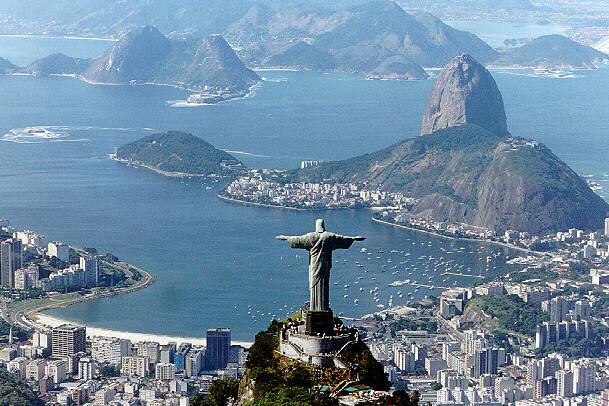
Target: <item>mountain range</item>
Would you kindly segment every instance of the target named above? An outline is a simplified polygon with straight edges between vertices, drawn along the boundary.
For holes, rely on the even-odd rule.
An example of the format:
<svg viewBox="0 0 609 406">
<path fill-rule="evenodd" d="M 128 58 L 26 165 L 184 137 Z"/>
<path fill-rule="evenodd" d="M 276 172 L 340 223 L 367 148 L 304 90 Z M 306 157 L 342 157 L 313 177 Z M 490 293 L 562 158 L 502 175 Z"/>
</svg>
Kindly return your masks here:
<svg viewBox="0 0 609 406">
<path fill-rule="evenodd" d="M 111 1 L 103 8 L 97 0 L 87 0 L 64 12 L 73 18 L 52 14 L 56 23 L 62 25 L 67 32 L 82 32 L 87 26 L 90 34 L 120 35 L 119 43 L 105 55 L 91 62 L 91 66 L 82 73 L 87 80 L 106 83 L 122 83 L 130 81 L 184 84 L 188 87 L 212 86 L 222 88 L 245 89 L 258 79 L 253 72 L 246 70 L 241 61 L 251 67 L 277 67 L 303 70 L 351 72 L 378 79 L 424 79 L 428 77 L 422 67 L 442 67 L 455 56 L 466 53 L 485 65 L 540 67 L 591 67 L 609 58 L 604 54 L 558 35 L 542 37 L 519 48 L 498 52 L 475 35 L 451 27 L 432 15 L 421 11 L 407 12 L 395 2 L 387 0 L 329 2 L 293 0 L 283 2 L 278 0 L 207 1 L 203 4 L 192 1 Z M 484 0 L 502 7 L 526 7 L 526 1 L 506 1 Z M 24 15 L 40 0 L 34 0 L 30 5 L 15 5 L 12 15 Z M 70 66 L 70 62 L 55 55 L 56 64 Z M 74 68 L 81 68 L 83 61 L 73 61 Z M 30 71 L 43 73 L 44 69 L 33 67 Z M 237 52 L 238 58 L 234 56 L 228 42 Z M 57 8 L 61 9 L 64 0 L 58 0 Z M 43 11 L 40 18 L 52 18 Z M 156 28 L 146 25 L 153 22 Z"/>
<path fill-rule="evenodd" d="M 609 209 L 609 205 L 591 190 L 585 181 L 543 145 L 535 141 L 511 136 L 507 129 L 504 107 L 497 85 L 488 71 L 470 56 L 464 55 L 452 60 L 441 73 L 430 98 L 423 122 L 422 136 L 409 139 L 379 151 L 342 161 L 328 162 L 316 167 L 293 171 L 293 178 L 299 181 L 355 182 L 366 187 L 404 193 L 418 199 L 411 212 L 412 216 L 456 223 L 465 223 L 499 231 L 510 229 L 538 233 L 549 232 L 571 228 L 594 229 L 601 227 Z M 485 108 L 483 118 L 479 113 L 481 107 Z"/>
<path fill-rule="evenodd" d="M 118 84 L 149 83 L 171 85 L 195 91 L 217 91 L 228 92 L 237 96 L 247 93 L 250 87 L 260 80 L 257 74 L 245 66 L 225 40 L 220 35 L 213 35 L 200 40 L 192 39 L 185 40 L 169 39 L 154 27 L 147 26 L 127 32 L 102 56 L 89 60 L 74 58 L 58 53 L 40 59 L 21 69 L 15 67 L 7 61 L 3 62 L 7 74 L 16 71 L 37 75 L 55 75 L 66 74 L 75 75 L 91 83 Z M 0 62 L 0 69 L 4 68 Z"/>
</svg>

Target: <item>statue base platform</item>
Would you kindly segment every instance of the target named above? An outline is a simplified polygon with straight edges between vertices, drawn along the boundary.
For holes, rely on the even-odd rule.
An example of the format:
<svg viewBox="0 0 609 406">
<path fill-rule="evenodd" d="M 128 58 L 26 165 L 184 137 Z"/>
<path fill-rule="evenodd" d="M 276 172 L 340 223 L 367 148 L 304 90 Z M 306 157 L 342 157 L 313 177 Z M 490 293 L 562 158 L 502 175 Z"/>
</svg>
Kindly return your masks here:
<svg viewBox="0 0 609 406">
<path fill-rule="evenodd" d="M 352 343 L 355 344 L 352 334 L 340 334 L 332 336 L 320 336 L 298 333 L 288 333 L 280 338 L 280 350 L 281 354 L 287 357 L 320 367 L 327 367 L 348 368 L 340 359 L 340 351 Z"/>
<path fill-rule="evenodd" d="M 329 336 L 334 334 L 334 319 L 332 310 L 315 311 L 309 310 L 305 310 L 303 313 L 303 319 L 305 322 L 305 334 L 310 335 L 324 335 Z"/>
</svg>

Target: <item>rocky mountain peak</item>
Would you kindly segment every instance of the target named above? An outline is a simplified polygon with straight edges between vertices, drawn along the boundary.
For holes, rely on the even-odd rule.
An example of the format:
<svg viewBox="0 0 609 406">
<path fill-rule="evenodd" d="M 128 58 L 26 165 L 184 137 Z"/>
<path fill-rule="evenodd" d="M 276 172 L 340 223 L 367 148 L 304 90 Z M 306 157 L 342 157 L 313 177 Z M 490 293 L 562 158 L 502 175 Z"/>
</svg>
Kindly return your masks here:
<svg viewBox="0 0 609 406">
<path fill-rule="evenodd" d="M 472 57 L 468 55 L 460 55 L 451 60 L 439 74 L 433 91 L 428 103 L 422 122 L 421 134 L 426 135 L 445 128 L 467 124 L 475 124 L 500 138 L 509 135 L 507 127 L 505 110 L 502 97 L 495 81 L 489 71 Z"/>
</svg>

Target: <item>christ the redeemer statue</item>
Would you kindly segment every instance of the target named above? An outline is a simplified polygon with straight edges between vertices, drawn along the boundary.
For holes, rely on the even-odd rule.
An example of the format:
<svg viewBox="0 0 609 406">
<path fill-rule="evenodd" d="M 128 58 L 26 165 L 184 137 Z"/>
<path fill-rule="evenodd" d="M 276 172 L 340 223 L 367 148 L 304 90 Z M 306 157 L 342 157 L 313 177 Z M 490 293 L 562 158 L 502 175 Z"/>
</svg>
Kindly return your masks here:
<svg viewBox="0 0 609 406">
<path fill-rule="evenodd" d="M 316 222 L 316 231 L 300 236 L 289 236 L 279 235 L 275 238 L 279 240 L 287 240 L 291 248 L 306 249 L 309 253 L 309 277 L 310 299 L 310 311 L 316 312 L 321 311 L 330 311 L 329 300 L 330 273 L 332 266 L 332 251 L 336 249 L 346 249 L 350 248 L 354 241 L 360 241 L 365 240 L 365 237 L 357 236 L 353 237 L 340 235 L 325 231 L 324 220 L 319 218 Z"/>
</svg>

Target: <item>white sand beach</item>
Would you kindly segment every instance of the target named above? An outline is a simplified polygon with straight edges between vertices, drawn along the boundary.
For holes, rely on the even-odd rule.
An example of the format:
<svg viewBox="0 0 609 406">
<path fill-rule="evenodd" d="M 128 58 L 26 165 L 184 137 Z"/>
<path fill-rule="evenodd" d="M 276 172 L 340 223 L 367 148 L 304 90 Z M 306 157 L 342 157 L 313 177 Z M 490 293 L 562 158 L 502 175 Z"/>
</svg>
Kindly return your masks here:
<svg viewBox="0 0 609 406">
<path fill-rule="evenodd" d="M 101 328 L 86 326 L 87 330 L 87 337 L 95 336 L 114 337 L 123 339 L 127 339 L 133 342 L 144 341 L 150 341 L 157 342 L 161 344 L 166 344 L 170 342 L 174 342 L 178 344 L 185 342 L 191 343 L 197 345 L 206 345 L 206 339 L 203 337 L 199 338 L 191 337 L 178 337 L 165 335 L 131 332 L 118 331 Z M 54 327 L 71 322 L 58 318 L 40 313 L 33 316 L 33 321 L 39 325 L 44 325 L 48 327 Z M 253 344 L 250 342 L 232 341 L 232 344 L 248 348 Z"/>
</svg>

